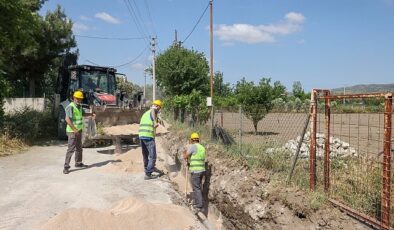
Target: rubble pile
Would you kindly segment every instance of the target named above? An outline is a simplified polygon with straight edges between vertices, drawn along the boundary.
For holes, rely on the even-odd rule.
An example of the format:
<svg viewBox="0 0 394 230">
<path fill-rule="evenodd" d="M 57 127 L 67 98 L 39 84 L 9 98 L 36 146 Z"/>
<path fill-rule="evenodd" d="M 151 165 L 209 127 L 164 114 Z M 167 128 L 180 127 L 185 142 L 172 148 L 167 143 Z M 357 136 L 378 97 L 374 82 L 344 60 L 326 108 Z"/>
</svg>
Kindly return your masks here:
<svg viewBox="0 0 394 230">
<path fill-rule="evenodd" d="M 349 143 L 342 141 L 338 138 L 330 137 L 330 157 L 342 157 L 357 156 L 358 154 L 355 148 L 351 147 Z M 317 132 L 316 137 L 316 157 L 323 158 L 325 149 L 324 143 L 325 141 L 325 135 Z M 305 136 L 300 149 L 299 158 L 309 158 L 310 136 L 310 132 L 306 132 Z M 299 136 L 295 139 L 289 140 L 283 147 L 284 149 L 289 150 L 292 154 L 296 153 L 299 141 L 301 140 L 301 136 Z"/>
</svg>

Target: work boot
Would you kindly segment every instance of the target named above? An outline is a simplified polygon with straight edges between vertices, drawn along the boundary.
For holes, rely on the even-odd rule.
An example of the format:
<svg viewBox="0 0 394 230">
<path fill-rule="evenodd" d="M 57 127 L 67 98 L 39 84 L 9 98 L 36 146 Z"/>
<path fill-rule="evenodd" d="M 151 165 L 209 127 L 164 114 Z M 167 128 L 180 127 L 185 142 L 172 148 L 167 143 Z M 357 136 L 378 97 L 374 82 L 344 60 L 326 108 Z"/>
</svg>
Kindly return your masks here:
<svg viewBox="0 0 394 230">
<path fill-rule="evenodd" d="M 163 171 L 156 168 L 155 169 L 154 167 L 153 172 L 160 174 L 158 175 L 159 177 L 165 174 Z"/>
<path fill-rule="evenodd" d="M 158 178 L 158 175 L 152 175 L 151 173 L 147 173 L 144 178 L 146 180 L 154 179 Z"/>
<path fill-rule="evenodd" d="M 65 174 L 69 174 L 69 169 L 68 168 L 64 168 L 63 173 Z"/>
<path fill-rule="evenodd" d="M 89 166 L 82 163 L 77 163 L 76 162 L 75 167 L 80 168 L 86 168 Z"/>
</svg>

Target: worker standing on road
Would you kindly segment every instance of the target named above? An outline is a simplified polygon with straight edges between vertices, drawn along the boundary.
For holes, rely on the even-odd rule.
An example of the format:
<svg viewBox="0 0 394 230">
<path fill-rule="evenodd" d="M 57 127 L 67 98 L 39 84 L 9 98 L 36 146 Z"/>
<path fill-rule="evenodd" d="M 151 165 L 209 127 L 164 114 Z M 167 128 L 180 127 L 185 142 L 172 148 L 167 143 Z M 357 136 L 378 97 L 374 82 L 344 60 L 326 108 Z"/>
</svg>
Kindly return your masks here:
<svg viewBox="0 0 394 230">
<path fill-rule="evenodd" d="M 84 97 L 82 91 L 75 91 L 73 95 L 73 101 L 67 106 L 65 110 L 66 114 L 65 121 L 66 119 L 67 126 L 66 130 L 68 138 L 68 147 L 66 155 L 63 173 L 68 175 L 69 171 L 71 158 L 75 151 L 75 166 L 80 168 L 85 167 L 89 167 L 82 163 L 82 141 L 83 119 L 83 111 L 81 103 Z M 95 119 L 95 114 L 92 114 L 92 119 Z M 89 115 L 88 113 L 84 115 Z"/>
<path fill-rule="evenodd" d="M 155 140 L 156 130 L 159 124 L 158 118 L 158 114 L 162 106 L 162 102 L 159 100 L 155 100 L 152 105 L 150 110 L 144 113 L 140 120 L 139 129 L 139 137 L 141 145 L 144 165 L 145 176 L 144 178 L 145 180 L 154 179 L 164 174 L 161 170 L 158 170 L 155 166 L 157 157 Z M 155 172 L 159 174 L 151 174 Z"/>
<path fill-rule="evenodd" d="M 189 162 L 189 170 L 191 174 L 191 181 L 193 192 L 193 207 L 196 212 L 202 212 L 203 207 L 202 186 L 202 181 L 205 176 L 205 172 L 206 170 L 205 166 L 206 160 L 206 151 L 204 147 L 200 143 L 200 138 L 198 133 L 192 133 L 190 139 L 190 143 L 184 153 L 183 156 L 186 161 Z"/>
</svg>

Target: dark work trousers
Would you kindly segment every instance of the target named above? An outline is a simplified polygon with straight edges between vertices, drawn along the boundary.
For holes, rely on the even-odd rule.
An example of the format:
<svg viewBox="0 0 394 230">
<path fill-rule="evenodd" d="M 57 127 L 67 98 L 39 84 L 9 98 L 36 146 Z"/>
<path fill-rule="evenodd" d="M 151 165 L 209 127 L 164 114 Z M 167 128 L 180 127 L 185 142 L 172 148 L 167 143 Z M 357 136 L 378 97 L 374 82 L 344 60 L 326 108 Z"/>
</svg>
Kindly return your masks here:
<svg viewBox="0 0 394 230">
<path fill-rule="evenodd" d="M 80 132 L 79 136 L 72 132 L 69 133 L 67 133 L 68 137 L 68 149 L 67 149 L 65 161 L 64 168 L 70 168 L 70 164 L 71 158 L 75 151 L 75 164 L 79 164 L 82 163 L 82 133 Z"/>
<path fill-rule="evenodd" d="M 194 173 L 192 171 L 191 176 L 191 181 L 193 192 L 193 197 L 194 205 L 195 207 L 200 209 L 203 208 L 202 186 L 202 179 L 203 179 L 205 175 L 205 170 L 204 172 Z"/>
<path fill-rule="evenodd" d="M 142 151 L 144 166 L 145 174 L 149 175 L 150 174 L 155 171 L 155 165 L 157 157 L 156 150 L 155 140 L 153 139 L 140 139 Z"/>
</svg>

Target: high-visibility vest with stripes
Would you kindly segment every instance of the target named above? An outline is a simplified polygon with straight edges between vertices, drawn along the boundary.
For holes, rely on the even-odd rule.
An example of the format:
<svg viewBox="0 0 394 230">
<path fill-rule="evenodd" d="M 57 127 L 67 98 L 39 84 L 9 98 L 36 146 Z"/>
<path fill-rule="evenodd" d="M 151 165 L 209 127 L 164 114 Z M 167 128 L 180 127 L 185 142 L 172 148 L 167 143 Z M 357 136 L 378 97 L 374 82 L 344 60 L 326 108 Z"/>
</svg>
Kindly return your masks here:
<svg viewBox="0 0 394 230">
<path fill-rule="evenodd" d="M 153 122 L 150 115 L 151 111 L 151 110 L 146 111 L 141 118 L 139 128 L 139 137 L 145 137 L 154 138 L 154 131 Z"/>
<path fill-rule="evenodd" d="M 190 165 L 189 170 L 192 172 L 205 171 L 205 160 L 206 156 L 205 152 L 206 152 L 204 147 L 200 144 L 198 143 L 193 144 L 197 147 L 197 149 L 196 153 L 192 154 L 190 158 Z"/>
<path fill-rule="evenodd" d="M 76 129 L 80 131 L 81 130 L 83 129 L 83 116 L 82 107 L 78 108 L 74 102 L 71 102 L 66 108 L 67 111 L 68 107 L 72 107 L 72 110 L 73 114 L 72 118 L 70 118 L 72 122 Z M 67 123 L 66 132 L 73 132 L 73 130 Z"/>
</svg>

